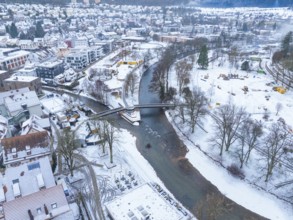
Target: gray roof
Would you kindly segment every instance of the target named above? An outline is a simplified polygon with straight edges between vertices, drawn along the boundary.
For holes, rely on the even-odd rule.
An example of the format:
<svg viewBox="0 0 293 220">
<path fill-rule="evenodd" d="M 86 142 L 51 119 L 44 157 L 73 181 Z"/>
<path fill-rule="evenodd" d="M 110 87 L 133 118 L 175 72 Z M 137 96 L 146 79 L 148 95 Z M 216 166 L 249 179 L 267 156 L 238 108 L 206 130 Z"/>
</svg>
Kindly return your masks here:
<svg viewBox="0 0 293 220">
<path fill-rule="evenodd" d="M 15 194 L 13 190 L 13 181 L 17 179 L 19 183 L 19 189 L 22 196 L 26 196 L 39 191 L 41 186 L 39 186 L 38 177 L 41 173 L 43 178 L 44 188 L 50 188 L 56 185 L 53 174 L 51 169 L 51 165 L 48 157 L 44 157 L 35 161 L 23 164 L 19 166 L 15 167 L 11 167 L 7 168 L 5 172 L 5 176 L 0 175 L 0 185 L 6 186 L 7 190 L 5 196 L 6 201 L 11 201 L 15 199 Z"/>
<path fill-rule="evenodd" d="M 4 214 L 6 220 L 31 220 L 28 213 L 28 209 L 34 217 L 34 219 L 51 219 L 50 215 L 46 215 L 44 205 L 45 204 L 50 214 L 51 212 L 53 217 L 57 216 L 62 220 L 62 216 L 66 216 L 66 220 L 73 220 L 74 218 L 71 210 L 67 202 L 66 198 L 64 194 L 62 185 L 58 185 L 53 187 L 52 187 L 14 200 L 3 204 Z M 57 207 L 52 209 L 52 204 L 56 203 Z M 37 211 L 40 207 L 41 211 L 39 214 Z"/>
<path fill-rule="evenodd" d="M 15 96 L 14 95 L 23 93 L 28 92 L 30 91 L 28 87 L 19 89 L 15 90 L 11 90 L 6 92 L 1 92 L 0 95 L 0 105 L 4 103 L 4 98 L 11 96 Z"/>
<path fill-rule="evenodd" d="M 22 105 L 25 104 L 27 105 L 27 108 L 38 105 L 42 105 L 41 104 L 37 95 L 35 91 L 28 91 L 30 92 L 26 92 L 12 96 L 6 97 L 4 100 L 4 102 L 6 106 L 10 113 L 12 112 L 19 111 L 23 110 Z"/>
</svg>

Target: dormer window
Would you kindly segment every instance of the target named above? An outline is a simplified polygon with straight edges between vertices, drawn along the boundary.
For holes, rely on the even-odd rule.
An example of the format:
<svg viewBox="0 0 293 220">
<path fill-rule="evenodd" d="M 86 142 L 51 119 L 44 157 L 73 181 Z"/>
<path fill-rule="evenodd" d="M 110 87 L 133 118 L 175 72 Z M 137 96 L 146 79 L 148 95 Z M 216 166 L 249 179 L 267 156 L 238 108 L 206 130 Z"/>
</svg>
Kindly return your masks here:
<svg viewBox="0 0 293 220">
<path fill-rule="evenodd" d="M 13 158 L 17 158 L 17 155 L 16 148 L 12 148 L 12 156 Z"/>
<path fill-rule="evenodd" d="M 26 153 L 27 155 L 31 155 L 31 150 L 30 146 L 26 146 Z"/>
<path fill-rule="evenodd" d="M 40 207 L 36 209 L 37 213 L 40 214 L 42 213 L 42 211 L 41 207 Z"/>
<path fill-rule="evenodd" d="M 51 203 L 51 208 L 54 209 L 58 208 L 57 207 L 57 203 L 53 203 L 52 205 Z"/>
</svg>

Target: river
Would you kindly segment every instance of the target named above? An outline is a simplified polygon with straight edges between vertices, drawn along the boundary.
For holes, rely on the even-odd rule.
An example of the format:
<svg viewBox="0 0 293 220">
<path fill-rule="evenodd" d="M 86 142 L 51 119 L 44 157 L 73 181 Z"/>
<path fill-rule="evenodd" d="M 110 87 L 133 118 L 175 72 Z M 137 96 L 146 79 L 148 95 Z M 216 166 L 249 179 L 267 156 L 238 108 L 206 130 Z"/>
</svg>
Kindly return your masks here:
<svg viewBox="0 0 293 220">
<path fill-rule="evenodd" d="M 142 120 L 139 127 L 131 125 L 116 114 L 109 117 L 115 120 L 116 126 L 130 131 L 137 139 L 137 149 L 152 166 L 169 191 L 187 208 L 194 214 L 196 213 L 196 208 L 200 201 L 204 200 L 208 194 L 212 193 L 219 194 L 218 189 L 202 176 L 185 158 L 187 149 L 177 135 L 172 126 L 167 119 L 162 109 L 142 109 L 141 114 Z M 230 210 L 219 217 L 214 219 L 227 220 L 258 219 L 265 219 L 228 199 Z M 140 91 L 139 98 L 141 104 L 150 103 L 156 103 L 160 102 L 159 97 L 155 94 L 149 91 L 148 87 L 152 77 L 154 65 L 143 74 L 140 85 Z M 81 100 L 88 106 L 97 112 L 103 111 L 108 108 L 90 99 L 82 97 Z M 149 148 L 145 147 L 148 143 L 152 146 Z M 205 217 L 199 219 L 208 219 Z"/>
</svg>

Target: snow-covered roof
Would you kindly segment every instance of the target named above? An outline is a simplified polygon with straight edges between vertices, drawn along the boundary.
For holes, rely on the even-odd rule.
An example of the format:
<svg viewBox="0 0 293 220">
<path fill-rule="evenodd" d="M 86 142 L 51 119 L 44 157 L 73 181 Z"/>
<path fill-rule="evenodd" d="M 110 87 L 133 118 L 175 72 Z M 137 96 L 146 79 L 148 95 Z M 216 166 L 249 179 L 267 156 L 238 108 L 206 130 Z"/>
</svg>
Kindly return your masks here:
<svg viewBox="0 0 293 220">
<path fill-rule="evenodd" d="M 37 79 L 38 79 L 38 77 L 30 76 L 15 76 L 8 78 L 3 81 L 12 82 L 16 81 L 19 82 L 31 82 Z"/>
<path fill-rule="evenodd" d="M 1 70 L 0 71 L 0 75 L 3 74 L 7 73 L 7 71 Z"/>
<path fill-rule="evenodd" d="M 175 207 L 170 204 L 147 184 L 145 184 L 133 190 L 126 194 L 121 196 L 106 204 L 106 207 L 111 216 L 115 220 L 123 220 L 136 219 L 147 219 L 147 216 L 150 216 L 150 219 L 163 220 L 177 220 L 182 218 L 182 217 Z"/>
<path fill-rule="evenodd" d="M 24 108 L 21 106 L 25 104 L 27 107 L 28 108 L 34 106 L 40 105 L 40 102 L 38 97 L 35 91 L 28 91 L 30 92 L 20 93 L 22 94 L 17 94 L 13 96 L 6 97 L 4 100 L 5 105 L 9 111 L 10 112 L 20 111 Z"/>
<path fill-rule="evenodd" d="M 25 219 L 23 220 L 30 219 L 28 212 L 29 209 L 32 215 L 36 220 L 53 218 L 58 216 L 58 219 L 74 220 L 73 214 L 68 204 L 61 185 L 57 185 L 47 189 L 28 195 L 6 203 L 5 202 L 3 206 L 5 217 L 5 219 Z M 46 215 L 45 205 L 48 212 Z M 38 213 L 38 209 L 40 209 Z"/>
<path fill-rule="evenodd" d="M 10 167 L 6 168 L 5 172 L 5 176 L 0 175 L 0 181 L 1 185 L 6 186 L 7 190 L 5 197 L 6 201 L 10 201 L 15 199 L 15 194 L 18 192 L 12 190 L 12 185 L 17 182 L 19 185 L 18 189 L 21 196 L 25 196 L 39 191 L 41 187 L 49 188 L 56 185 L 54 179 L 53 172 L 52 174 L 50 162 L 48 157 L 44 157 L 32 162 L 25 163 L 15 167 Z"/>
<path fill-rule="evenodd" d="M 51 113 L 55 113 L 63 111 L 65 109 L 65 105 L 62 99 L 58 97 L 54 96 L 56 97 L 48 98 L 41 99 L 41 102 L 47 112 Z"/>
<path fill-rule="evenodd" d="M 24 122 L 23 121 L 21 135 L 23 135 L 28 134 L 33 128 L 34 132 L 39 131 L 44 131 L 44 129 L 49 128 L 51 126 L 49 118 L 40 118 L 40 117 L 36 115 L 32 115 L 29 119 Z"/>
<path fill-rule="evenodd" d="M 37 132 L 19 136 L 17 136 L 9 138 L 5 138 L 1 140 L 1 144 L 3 148 L 4 154 L 4 159 L 3 163 L 7 164 L 31 158 L 39 157 L 43 155 L 48 155 L 50 152 L 50 139 L 47 131 L 43 131 L 41 132 Z"/>
<path fill-rule="evenodd" d="M 63 61 L 61 60 L 58 60 L 54 61 L 48 62 L 50 61 L 48 61 L 38 65 L 38 67 L 51 68 L 52 68 L 58 65 L 62 64 Z"/>
<path fill-rule="evenodd" d="M 19 94 L 25 93 L 30 91 L 29 88 L 25 87 L 27 88 L 21 88 L 16 90 L 12 90 L 5 92 L 1 92 L 0 95 L 0 105 L 4 103 L 4 98 L 11 96 L 13 96 Z"/>
<path fill-rule="evenodd" d="M 9 60 L 23 56 L 29 55 L 31 53 L 27 51 L 19 50 L 21 51 L 17 51 L 9 53 L 9 55 L 7 56 L 0 57 L 0 62 L 4 62 Z"/>
</svg>

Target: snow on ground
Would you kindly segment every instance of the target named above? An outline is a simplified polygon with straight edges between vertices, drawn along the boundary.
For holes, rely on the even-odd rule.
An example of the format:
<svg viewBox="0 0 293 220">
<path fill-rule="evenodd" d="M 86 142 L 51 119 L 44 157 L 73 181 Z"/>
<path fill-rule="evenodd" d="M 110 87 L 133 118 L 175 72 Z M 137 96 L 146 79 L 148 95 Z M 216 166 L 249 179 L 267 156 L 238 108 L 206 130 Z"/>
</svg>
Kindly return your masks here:
<svg viewBox="0 0 293 220">
<path fill-rule="evenodd" d="M 126 130 L 120 130 L 118 136 L 118 140 L 113 148 L 113 157 L 114 163 L 111 165 L 109 162 L 109 156 L 108 149 L 106 150 L 106 154 L 102 154 L 102 150 L 100 146 L 95 145 L 84 148 L 80 151 L 87 159 L 93 162 L 105 165 L 104 169 L 93 167 L 98 176 L 107 176 L 108 182 L 108 187 L 114 188 L 117 192 L 116 196 L 117 196 L 122 193 L 126 193 L 132 189 L 141 186 L 146 183 L 150 182 L 159 184 L 174 200 L 174 197 L 167 189 L 159 178 L 156 173 L 152 167 L 148 162 L 139 152 L 136 147 L 136 138 L 132 135 Z M 135 186 L 133 184 L 131 189 L 128 189 L 122 180 L 123 176 L 131 182 L 134 183 L 135 181 L 139 184 Z M 118 183 L 127 188 L 121 193 L 117 187 Z M 131 173 L 135 178 L 132 182 L 127 174 Z M 107 170 L 106 166 L 111 166 L 113 167 Z M 114 197 L 107 199 L 107 201 L 114 199 Z M 83 127 L 81 133 L 85 132 Z M 116 182 L 117 178 L 120 182 Z"/>
<path fill-rule="evenodd" d="M 113 158 L 115 167 L 114 167 L 109 170 L 105 169 L 103 174 L 111 175 L 112 180 L 114 183 L 114 180 L 122 175 L 127 175 L 128 172 L 131 171 L 139 176 L 141 182 L 156 182 L 162 186 L 163 184 L 152 167 L 147 161 L 139 152 L 136 147 L 136 138 L 132 135 L 126 130 L 120 130 L 118 134 L 119 136 L 119 141 L 116 142 L 113 148 Z M 88 160 L 104 164 L 109 164 L 109 153 L 107 148 L 106 150 L 106 154 L 102 155 L 102 151 L 101 146 L 94 145 L 81 149 L 82 154 L 87 157 Z M 80 129 L 79 133 L 83 134 L 87 132 L 85 127 Z M 101 173 L 100 168 L 95 168 L 97 173 Z"/>
<path fill-rule="evenodd" d="M 229 166 L 233 163 L 238 164 L 238 159 L 234 154 L 232 149 L 228 152 L 224 152 L 222 157 L 219 156 L 219 148 L 213 147 L 209 141 L 211 139 L 213 120 L 207 116 L 204 122 L 204 127 L 208 134 L 197 127 L 195 134 L 191 134 L 190 129 L 181 123 L 179 117 L 173 117 L 175 112 L 170 111 L 168 116 L 187 146 L 189 150 L 187 157 L 193 165 L 225 195 L 241 205 L 253 211 L 271 219 L 292 219 L 293 212 L 291 207 L 263 190 L 259 190 L 249 184 L 255 184 L 268 191 L 281 196 L 287 196 L 291 190 L 290 185 L 279 189 L 274 188 L 276 184 L 293 179 L 292 173 L 285 170 L 281 167 L 276 167 L 272 177 L 267 184 L 264 181 L 264 171 L 260 169 L 265 166 L 265 161 L 255 152 L 252 153 L 249 164 L 244 166 L 243 170 L 246 180 L 242 181 L 229 175 L 226 169 L 224 169 L 203 154 L 196 146 L 197 145 L 204 151 L 216 160 L 220 161 L 225 167 Z M 293 120 L 292 115 L 293 91 L 288 91 L 284 94 L 273 91 L 272 87 L 278 84 L 266 84 L 274 81 L 270 75 L 259 74 L 254 71 L 248 73 L 230 68 L 228 62 L 224 62 L 224 66 L 219 66 L 216 60 L 214 67 L 209 67 L 208 70 L 201 70 L 194 68 L 191 74 L 191 87 L 196 86 L 205 92 L 207 97 L 211 102 L 209 108 L 211 112 L 220 105 L 226 104 L 231 99 L 235 105 L 245 107 L 248 112 L 252 114 L 252 118 L 263 121 L 264 126 L 268 126 L 272 123 L 277 121 L 280 117 L 284 118 L 287 124 L 293 126 Z M 219 74 L 229 75 L 230 73 L 239 75 L 237 79 L 224 80 Z M 170 86 L 177 87 L 176 75 L 173 70 L 171 77 Z M 282 103 L 283 109 L 276 115 L 276 103 Z M 269 113 L 269 120 L 265 121 L 262 117 L 265 112 Z M 249 91 L 245 94 L 242 88 L 247 85 Z"/>
<path fill-rule="evenodd" d="M 240 205 L 252 211 L 270 219 L 277 220 L 290 220 L 292 216 L 292 208 L 267 193 L 268 192 L 261 191 L 255 188 L 243 181 L 231 176 L 226 170 L 221 168 L 216 164 L 202 152 L 197 148 L 184 136 L 181 133 L 181 131 L 175 128 L 180 137 L 184 142 L 189 150 L 186 156 L 195 168 L 208 180 L 214 185 L 226 196 Z M 172 118 L 167 114 L 166 114 L 171 122 Z"/>
</svg>

